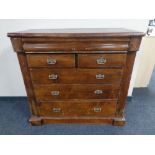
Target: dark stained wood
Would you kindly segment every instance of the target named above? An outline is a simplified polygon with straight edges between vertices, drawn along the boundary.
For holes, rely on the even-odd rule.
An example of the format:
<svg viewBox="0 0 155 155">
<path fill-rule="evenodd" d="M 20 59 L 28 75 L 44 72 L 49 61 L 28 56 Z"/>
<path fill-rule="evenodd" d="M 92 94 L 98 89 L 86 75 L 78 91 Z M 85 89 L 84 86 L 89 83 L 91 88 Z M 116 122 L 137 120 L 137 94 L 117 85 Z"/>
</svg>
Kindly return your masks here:
<svg viewBox="0 0 155 155">
<path fill-rule="evenodd" d="M 34 89 L 37 101 L 46 101 L 62 99 L 113 99 L 117 98 L 119 90 L 119 85 L 111 85 L 105 84 L 107 85 L 101 84 L 87 84 L 83 85 L 79 84 L 53 84 L 51 85 L 34 85 Z M 51 95 L 52 91 L 59 91 L 59 95 Z M 96 94 L 95 91 L 97 90 L 101 90 L 104 91 L 100 94 Z"/>
<path fill-rule="evenodd" d="M 127 95 L 128 94 L 128 90 L 130 82 L 132 70 L 133 67 L 136 54 L 136 52 L 130 52 L 127 54 L 127 58 L 126 67 L 124 68 L 124 72 L 121 85 L 120 93 L 117 107 L 117 113 L 116 115 L 120 117 L 123 117 L 124 113 L 124 109 Z"/>
<path fill-rule="evenodd" d="M 113 123 L 114 126 L 124 126 L 126 123 L 126 121 L 124 117 L 120 118 L 114 118 Z"/>
<path fill-rule="evenodd" d="M 32 83 L 30 76 L 30 75 L 27 65 L 26 57 L 24 53 L 18 53 L 18 59 L 20 64 L 21 70 L 23 76 L 24 82 L 26 89 L 29 102 L 29 104 L 32 115 L 36 115 L 38 114 L 37 110 L 36 106 L 37 108 L 37 106 L 34 94 Z"/>
<path fill-rule="evenodd" d="M 75 67 L 75 55 L 73 54 L 64 54 L 66 55 L 62 54 L 28 54 L 27 57 L 28 66 L 31 67 L 49 67 L 53 68 L 62 67 Z M 47 61 L 49 59 L 53 59 L 57 62 L 54 64 L 48 64 Z"/>
<path fill-rule="evenodd" d="M 128 50 L 129 47 L 128 42 L 110 42 L 103 43 L 101 42 L 83 42 L 78 42 L 78 45 L 77 42 L 69 41 L 71 42 L 61 42 L 43 43 L 24 43 L 23 48 L 25 52 L 46 52 L 55 50 L 56 51 L 77 51 L 75 50 L 82 51 L 80 50 L 90 51 L 94 50 L 98 51 L 102 50 L 111 51 L 113 50 L 118 51 L 123 51 Z"/>
<path fill-rule="evenodd" d="M 23 52 L 23 46 L 22 39 L 20 38 L 11 38 L 11 42 L 13 46 L 14 51 L 17 52 Z"/>
<path fill-rule="evenodd" d="M 30 37 L 28 38 L 23 37 L 22 40 L 22 42 L 27 43 L 45 43 L 58 42 L 56 43 L 65 42 L 63 43 L 68 42 L 86 42 L 84 43 L 91 42 L 98 42 L 103 43 L 112 42 L 110 43 L 118 42 L 116 43 L 120 42 L 124 43 L 125 41 L 126 43 L 130 42 L 130 37 L 114 37 L 98 38 L 73 38 L 75 37 L 71 38 L 72 37 L 68 38 L 52 37 L 47 37 L 49 38 L 43 37 L 36 37 L 38 38 L 34 37 L 36 38 L 32 37 L 34 38 Z"/>
<path fill-rule="evenodd" d="M 81 68 L 95 68 L 110 67 L 123 67 L 125 65 L 126 61 L 126 54 L 79 54 L 78 57 L 78 66 Z M 98 64 L 97 61 L 100 58 L 106 59 L 106 62 L 103 64 Z"/>
<path fill-rule="evenodd" d="M 137 37 L 132 37 L 130 41 L 129 51 L 138 51 L 140 46 L 141 40 L 143 38 Z"/>
<path fill-rule="evenodd" d="M 32 115 L 29 120 L 29 122 L 32 123 L 30 124 L 34 126 L 38 126 L 42 125 L 43 121 L 42 123 L 42 118 L 37 116 Z"/>
<path fill-rule="evenodd" d="M 134 30 L 130 30 L 121 28 L 81 28 L 77 29 L 35 29 L 23 31 L 12 33 L 8 33 L 8 36 L 11 37 L 70 37 L 78 37 L 80 38 L 87 37 L 85 38 L 90 37 L 90 38 L 97 37 L 126 37 L 137 36 L 139 37 L 144 36 L 144 33 L 135 31 Z"/>
<path fill-rule="evenodd" d="M 39 111 L 40 116 L 44 116 L 51 117 L 49 116 L 58 117 L 69 116 L 73 117 L 78 116 L 76 117 L 91 116 L 97 116 L 106 117 L 108 116 L 113 117 L 115 116 L 117 100 L 94 100 L 96 101 L 90 100 L 77 100 L 75 101 L 66 101 L 46 102 L 42 102 L 39 107 Z M 55 109 L 60 110 L 58 111 L 54 111 Z"/>
<path fill-rule="evenodd" d="M 32 82 L 35 84 L 43 84 L 62 83 L 66 83 L 70 84 L 74 83 L 83 84 L 92 83 L 96 84 L 101 83 L 101 84 L 105 83 L 106 84 L 110 84 L 115 83 L 120 84 L 120 83 L 122 79 L 123 69 L 75 69 L 52 69 L 42 68 L 44 69 L 36 68 L 31 68 L 30 71 Z M 49 76 L 53 76 L 52 75 L 57 77 L 53 79 L 49 79 Z"/>
<path fill-rule="evenodd" d="M 51 51 L 25 51 L 26 54 L 37 54 L 35 53 L 40 54 L 81 54 L 79 53 L 84 54 L 82 53 L 87 54 L 97 54 L 95 53 L 102 54 L 125 54 L 128 52 L 126 51 L 113 51 L 115 50 L 111 51 L 107 51 L 103 50 L 97 51 L 92 51 L 94 50 L 90 51 L 91 50 L 88 51 L 84 50 L 86 51 L 77 50 L 73 51 L 75 50 L 71 51 L 66 51 L 68 50 L 64 51 L 60 51 L 62 50 L 57 51 L 53 50 L 54 51 L 49 50 Z"/>
<path fill-rule="evenodd" d="M 115 125 L 117 124 L 113 124 L 113 121 L 115 117 L 89 117 L 91 116 L 87 117 L 59 117 L 61 116 L 57 117 L 42 117 L 44 116 L 38 117 L 32 116 L 29 121 L 32 125 L 36 125 L 36 126 L 40 125 L 49 124 L 60 124 L 58 123 L 65 124 L 98 124 L 96 125 L 101 124 L 106 124 Z M 119 125 L 120 127 L 121 123 L 121 120 L 120 120 Z M 123 121 L 122 126 L 124 125 L 124 120 L 122 120 Z"/>
<path fill-rule="evenodd" d="M 139 48 L 142 37 L 145 33 L 124 29 L 99 28 L 95 29 L 64 29 L 42 30 L 31 30 L 12 33 L 7 33 L 11 40 L 14 50 L 17 53 L 30 105 L 30 108 L 32 115 L 29 121 L 32 125 L 38 125 L 54 123 L 60 123 L 103 124 L 108 124 L 120 126 L 125 125 L 124 111 L 126 98 L 128 91 L 130 80 L 136 52 Z M 97 64 L 97 58 L 107 58 L 104 64 Z M 56 59 L 56 63 L 52 64 L 47 64 L 47 58 Z M 96 73 L 100 78 L 104 74 L 104 79 L 96 79 Z M 57 76 L 57 79 L 49 79 L 49 74 L 52 78 Z"/>
</svg>

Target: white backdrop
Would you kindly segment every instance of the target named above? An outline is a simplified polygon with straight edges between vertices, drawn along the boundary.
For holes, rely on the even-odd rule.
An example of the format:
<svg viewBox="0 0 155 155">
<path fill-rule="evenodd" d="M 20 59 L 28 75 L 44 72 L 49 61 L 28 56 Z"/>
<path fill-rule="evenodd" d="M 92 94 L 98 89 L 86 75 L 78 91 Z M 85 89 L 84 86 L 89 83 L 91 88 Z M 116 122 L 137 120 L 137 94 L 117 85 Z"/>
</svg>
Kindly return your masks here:
<svg viewBox="0 0 155 155">
<path fill-rule="evenodd" d="M 95 28 L 99 27 L 100 28 L 105 27 L 109 28 L 110 27 L 120 27 L 132 29 L 144 32 L 146 32 L 147 24 L 148 24 L 148 20 L 141 20 L 143 19 L 137 20 L 118 20 L 106 19 L 100 20 L 102 19 L 90 20 L 37 20 L 28 20 L 22 19 L 24 20 L 0 20 L 0 96 L 25 96 L 26 94 L 23 81 L 22 78 L 21 73 L 16 55 L 13 51 L 10 40 L 7 36 L 7 33 L 17 31 L 29 29 L 52 28 Z M 139 61 L 139 55 L 136 62 L 134 66 L 134 70 L 131 81 L 129 90 L 128 95 L 131 96 L 134 84 L 134 82 L 136 75 L 136 71 L 138 67 Z"/>
</svg>

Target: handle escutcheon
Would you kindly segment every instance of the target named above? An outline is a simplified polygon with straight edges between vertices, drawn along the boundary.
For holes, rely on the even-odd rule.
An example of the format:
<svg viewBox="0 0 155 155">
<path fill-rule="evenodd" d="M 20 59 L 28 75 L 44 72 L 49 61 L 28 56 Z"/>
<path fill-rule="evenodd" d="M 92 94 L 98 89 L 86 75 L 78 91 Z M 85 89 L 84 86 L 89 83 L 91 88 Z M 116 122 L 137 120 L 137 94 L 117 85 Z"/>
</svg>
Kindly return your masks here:
<svg viewBox="0 0 155 155">
<path fill-rule="evenodd" d="M 56 74 L 50 74 L 49 77 L 50 80 L 54 80 L 58 79 L 58 75 Z"/>
<path fill-rule="evenodd" d="M 104 75 L 102 74 L 97 74 L 96 77 L 96 79 L 104 79 Z"/>
<path fill-rule="evenodd" d="M 58 113 L 56 112 L 61 112 L 61 108 L 53 108 L 52 111 Z"/>
<path fill-rule="evenodd" d="M 94 112 L 101 112 L 102 108 L 100 107 L 95 107 L 94 110 Z"/>
<path fill-rule="evenodd" d="M 51 91 L 51 95 L 54 96 L 59 96 L 60 94 L 60 92 L 58 91 Z"/>
<path fill-rule="evenodd" d="M 99 58 L 96 60 L 97 64 L 105 64 L 106 62 L 106 58 L 100 57 L 102 58 Z"/>
<path fill-rule="evenodd" d="M 103 91 L 101 90 L 95 90 L 94 93 L 98 95 L 101 94 L 103 94 Z"/>
<path fill-rule="evenodd" d="M 56 64 L 57 60 L 56 62 L 56 59 L 48 58 L 47 60 L 47 64 L 51 65 Z"/>
</svg>

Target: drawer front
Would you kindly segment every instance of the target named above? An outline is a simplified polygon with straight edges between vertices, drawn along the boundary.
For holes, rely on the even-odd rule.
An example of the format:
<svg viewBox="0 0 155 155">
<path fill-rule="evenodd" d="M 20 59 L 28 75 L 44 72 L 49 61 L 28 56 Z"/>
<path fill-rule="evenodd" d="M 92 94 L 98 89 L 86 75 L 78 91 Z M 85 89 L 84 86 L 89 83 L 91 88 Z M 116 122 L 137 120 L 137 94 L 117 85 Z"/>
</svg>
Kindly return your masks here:
<svg viewBox="0 0 155 155">
<path fill-rule="evenodd" d="M 113 99 L 117 98 L 119 90 L 119 86 L 117 85 L 113 85 L 95 84 L 87 84 L 83 85 L 77 84 L 57 84 L 54 84 L 50 85 L 34 85 L 34 90 L 36 97 L 37 101 L 48 101 L 60 99 Z"/>
<path fill-rule="evenodd" d="M 84 68 L 90 68 L 88 67 L 92 68 L 107 67 L 121 67 L 125 65 L 126 61 L 126 54 L 79 54 L 78 57 L 78 66 Z"/>
<path fill-rule="evenodd" d="M 121 80 L 123 70 L 121 69 L 49 69 L 45 68 L 47 69 L 30 69 L 31 78 L 34 84 L 42 84 L 61 83 L 100 83 L 107 83 L 105 84 L 117 83 L 119 84 Z"/>
<path fill-rule="evenodd" d="M 31 67 L 49 67 L 53 68 L 58 67 L 75 67 L 75 55 L 73 54 L 28 54 L 27 57 L 28 66 Z"/>
<path fill-rule="evenodd" d="M 96 42 L 95 40 L 85 41 L 89 39 L 84 38 L 83 41 L 77 41 L 77 38 L 76 41 L 70 40 L 72 41 L 65 41 L 64 43 L 64 40 L 57 42 L 51 41 L 53 42 L 49 42 L 49 38 L 46 42 L 40 42 L 37 40 L 32 43 L 28 42 L 28 43 L 25 42 L 23 46 L 24 51 L 29 52 L 35 51 L 36 52 L 56 51 L 70 51 L 68 52 L 75 51 L 93 51 L 91 50 L 100 51 L 104 50 L 107 51 L 127 51 L 129 46 L 128 45 L 128 41 L 126 42 L 122 41 L 124 42 L 116 41 L 118 42 L 107 41 L 109 42 L 102 42 L 101 40 Z"/>
<path fill-rule="evenodd" d="M 89 100 L 80 100 L 76 101 L 64 101 L 48 102 L 44 102 L 40 103 L 39 110 L 40 115 L 43 116 L 56 117 L 61 116 L 59 117 L 68 116 L 74 116 L 72 117 L 81 116 L 104 116 L 102 117 L 111 116 L 111 117 L 115 116 L 116 108 L 117 101 L 115 100 L 106 100 L 108 101 L 102 100 L 95 101 Z"/>
</svg>

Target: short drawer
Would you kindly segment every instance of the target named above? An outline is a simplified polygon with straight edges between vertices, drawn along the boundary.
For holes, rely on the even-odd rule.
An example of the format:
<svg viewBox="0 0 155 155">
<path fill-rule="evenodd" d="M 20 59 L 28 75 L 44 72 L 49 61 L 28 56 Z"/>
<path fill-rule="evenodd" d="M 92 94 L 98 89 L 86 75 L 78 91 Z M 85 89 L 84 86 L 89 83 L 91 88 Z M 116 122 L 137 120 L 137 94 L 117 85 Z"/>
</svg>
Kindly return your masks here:
<svg viewBox="0 0 155 155">
<path fill-rule="evenodd" d="M 118 97 L 119 90 L 119 86 L 117 85 L 113 85 L 95 84 L 57 84 L 53 84 L 51 85 L 34 85 L 34 90 L 36 97 L 37 101 L 48 101 L 60 99 L 114 99 Z"/>
<path fill-rule="evenodd" d="M 75 67 L 75 55 L 73 54 L 28 54 L 27 57 L 28 66 L 31 67 L 48 67 L 52 68 L 59 67 Z"/>
<path fill-rule="evenodd" d="M 121 69 L 46 69 L 48 68 L 41 69 L 32 68 L 30 71 L 32 82 L 35 84 L 43 84 L 62 83 L 76 83 L 80 84 L 91 83 L 103 83 L 107 84 L 118 83 L 118 84 L 121 82 L 123 70 Z"/>
<path fill-rule="evenodd" d="M 92 68 L 109 67 L 121 67 L 125 65 L 126 61 L 126 54 L 79 54 L 78 57 L 78 66 L 84 68 Z"/>
<path fill-rule="evenodd" d="M 40 102 L 39 111 L 40 116 L 58 117 L 59 115 L 60 117 L 67 116 L 74 116 L 72 117 L 81 116 L 79 117 L 86 116 L 90 116 L 94 117 L 98 116 L 102 117 L 111 116 L 111 117 L 115 116 L 117 100 L 106 100 L 108 101 L 102 100 L 93 101 L 91 100 L 82 100 L 74 101 L 70 100 L 68 101 L 42 102 L 41 104 Z"/>
</svg>

